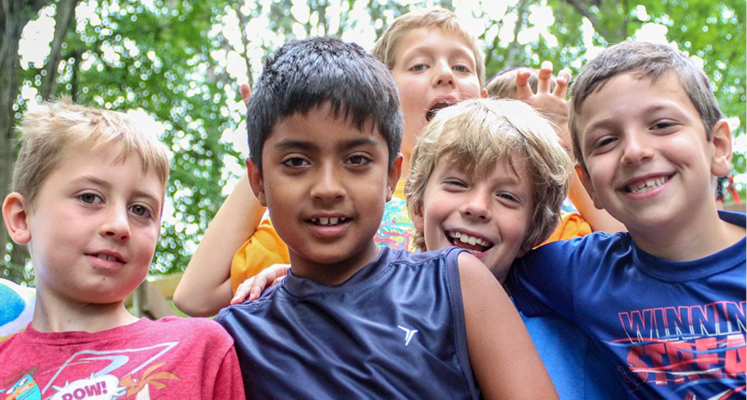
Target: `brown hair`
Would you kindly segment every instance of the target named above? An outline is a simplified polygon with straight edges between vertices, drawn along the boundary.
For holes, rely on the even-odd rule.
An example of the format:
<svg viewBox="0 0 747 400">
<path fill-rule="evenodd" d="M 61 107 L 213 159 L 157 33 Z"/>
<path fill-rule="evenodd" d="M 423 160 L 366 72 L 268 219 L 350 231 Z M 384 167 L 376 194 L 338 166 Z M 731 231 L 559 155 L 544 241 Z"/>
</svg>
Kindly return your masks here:
<svg viewBox="0 0 747 400">
<path fill-rule="evenodd" d="M 585 65 L 572 86 L 569 113 L 569 124 L 571 130 L 574 154 L 581 167 L 585 169 L 578 129 L 578 119 L 581 108 L 587 97 L 604 86 L 606 82 L 618 75 L 631 72 L 637 78 L 648 78 L 655 80 L 670 72 L 674 73 L 698 112 L 705 128 L 707 140 L 711 141 L 711 131 L 722 115 L 715 97 L 710 88 L 707 76 L 683 53 L 668 45 L 643 42 L 622 42 L 605 49 L 596 57 Z"/>
</svg>

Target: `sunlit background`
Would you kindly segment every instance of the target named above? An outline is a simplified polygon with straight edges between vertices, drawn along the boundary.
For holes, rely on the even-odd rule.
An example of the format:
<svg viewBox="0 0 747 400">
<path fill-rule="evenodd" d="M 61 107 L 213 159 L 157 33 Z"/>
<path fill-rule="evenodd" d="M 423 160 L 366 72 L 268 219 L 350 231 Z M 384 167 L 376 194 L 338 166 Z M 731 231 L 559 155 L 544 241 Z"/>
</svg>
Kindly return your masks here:
<svg viewBox="0 0 747 400">
<path fill-rule="evenodd" d="M 108 108 L 130 110 L 165 139 L 174 156 L 163 234 L 152 273 L 167 273 L 183 270 L 210 219 L 243 170 L 242 160 L 248 153 L 242 120 L 245 107 L 238 94 L 239 84 L 250 83 L 260 74 L 263 58 L 289 39 L 331 34 L 371 49 L 377 37 L 393 19 L 410 9 L 444 4 L 454 9 L 485 48 L 488 77 L 511 65 L 538 66 L 544 58 L 554 62 L 557 70 L 565 66 L 575 72 L 606 45 L 624 39 L 674 44 L 707 71 L 736 139 L 735 188 L 744 193 L 745 60 L 744 1 L 726 3 L 662 0 L 645 4 L 605 4 L 592 0 L 568 2 L 557 0 L 467 0 L 415 2 L 396 2 L 328 0 L 291 1 L 287 0 L 227 1 L 101 1 L 77 1 L 74 25 L 66 35 L 58 68 L 55 95 L 72 93 L 78 102 Z M 20 43 L 21 87 L 15 107 L 17 117 L 41 101 L 40 91 L 54 36 L 58 2 L 52 2 L 24 27 Z M 32 273 L 9 255 L 4 256 L 5 276 L 28 282 Z"/>
</svg>

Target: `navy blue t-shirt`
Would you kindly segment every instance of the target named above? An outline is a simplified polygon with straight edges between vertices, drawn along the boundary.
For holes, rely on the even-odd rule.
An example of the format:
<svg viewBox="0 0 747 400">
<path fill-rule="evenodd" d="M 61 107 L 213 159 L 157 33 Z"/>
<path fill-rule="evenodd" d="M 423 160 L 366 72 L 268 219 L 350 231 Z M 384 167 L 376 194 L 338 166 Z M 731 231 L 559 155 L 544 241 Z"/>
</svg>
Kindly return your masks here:
<svg viewBox="0 0 747 400">
<path fill-rule="evenodd" d="M 247 396 L 254 399 L 273 398 L 437 398 L 459 399 L 480 397 L 472 373 L 467 348 L 462 300 L 457 261 L 459 250 L 455 248 L 415 255 L 405 251 L 383 248 L 377 258 L 341 285 L 328 286 L 290 275 L 259 299 L 223 309 L 216 319 L 234 337 L 243 375 Z"/>
<path fill-rule="evenodd" d="M 659 258 L 645 252 L 637 246 L 627 232 L 612 234 L 596 233 L 568 241 L 553 242 L 534 250 L 515 262 L 507 281 L 518 309 L 527 316 L 559 314 L 584 330 L 616 365 L 618 374 L 630 397 L 643 399 L 658 398 L 745 398 L 745 341 L 747 329 L 746 308 L 747 296 L 745 238 L 718 252 L 698 260 L 677 262 Z M 718 213 L 723 221 L 745 228 L 745 214 L 722 212 Z"/>
</svg>

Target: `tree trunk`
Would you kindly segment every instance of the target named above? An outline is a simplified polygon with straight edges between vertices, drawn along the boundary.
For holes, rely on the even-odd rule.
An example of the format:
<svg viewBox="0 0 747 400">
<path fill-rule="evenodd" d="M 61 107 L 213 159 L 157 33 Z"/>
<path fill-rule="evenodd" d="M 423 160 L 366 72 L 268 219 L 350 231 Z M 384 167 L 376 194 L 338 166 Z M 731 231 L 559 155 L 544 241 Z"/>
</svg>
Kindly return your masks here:
<svg viewBox="0 0 747 400">
<path fill-rule="evenodd" d="M 40 9 L 52 0 L 1 0 L 2 7 L 0 11 L 0 199 L 4 199 L 10 189 L 12 174 L 12 168 L 15 156 L 15 113 L 13 106 L 19 93 L 18 70 L 20 68 L 18 50 L 22 31 L 31 18 L 36 17 Z M 9 237 L 3 223 L 0 228 L 0 261 L 4 261 L 6 257 Z M 4 262 L 0 262 L 0 276 L 4 276 Z"/>
<path fill-rule="evenodd" d="M 49 58 L 44 68 L 46 72 L 42 85 L 40 93 L 43 99 L 49 101 L 55 94 L 55 90 L 59 65 L 61 58 L 62 45 L 71 27 L 74 20 L 75 9 L 79 0 L 60 0 L 57 5 L 56 20 L 54 36 L 51 45 L 50 43 L 51 50 Z"/>
</svg>

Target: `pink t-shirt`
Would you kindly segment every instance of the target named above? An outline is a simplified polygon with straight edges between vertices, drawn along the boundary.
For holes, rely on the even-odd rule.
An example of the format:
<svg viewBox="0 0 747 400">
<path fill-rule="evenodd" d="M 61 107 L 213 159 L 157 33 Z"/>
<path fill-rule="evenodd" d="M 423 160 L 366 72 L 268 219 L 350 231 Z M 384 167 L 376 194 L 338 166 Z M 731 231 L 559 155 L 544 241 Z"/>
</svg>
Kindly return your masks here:
<svg viewBox="0 0 747 400">
<path fill-rule="evenodd" d="M 157 321 L 151 321 L 144 318 L 132 324 L 96 333 L 79 332 L 41 333 L 28 326 L 26 330 L 0 344 L 0 394 L 14 399 L 52 399 L 56 400 L 107 399 L 244 399 L 244 392 L 240 370 L 232 339 L 218 324 L 211 320 L 168 317 Z"/>
</svg>

